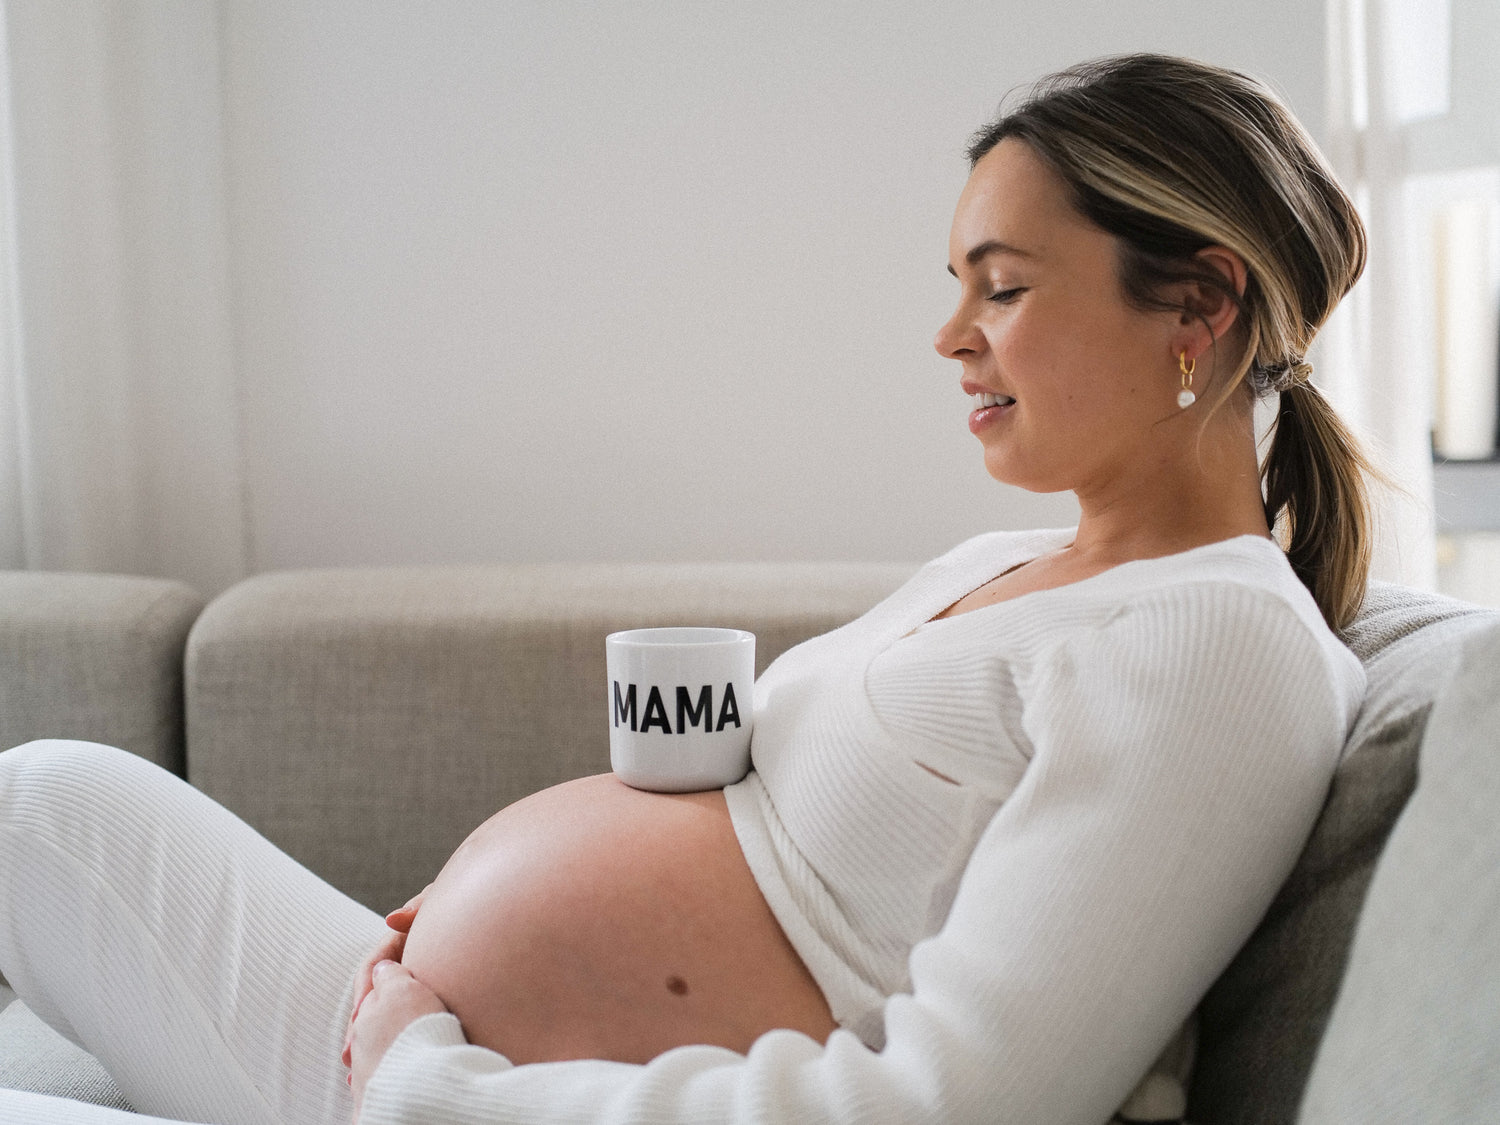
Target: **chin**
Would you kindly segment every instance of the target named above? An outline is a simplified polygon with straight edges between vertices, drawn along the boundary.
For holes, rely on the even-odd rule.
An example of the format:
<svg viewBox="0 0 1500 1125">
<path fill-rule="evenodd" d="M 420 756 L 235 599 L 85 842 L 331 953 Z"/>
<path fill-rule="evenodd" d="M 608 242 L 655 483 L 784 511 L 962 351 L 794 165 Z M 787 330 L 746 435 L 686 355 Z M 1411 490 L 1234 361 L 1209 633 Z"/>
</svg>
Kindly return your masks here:
<svg viewBox="0 0 1500 1125">
<path fill-rule="evenodd" d="M 1068 486 L 1037 475 L 1018 470 L 1013 464 L 998 464 L 987 458 L 985 464 L 988 475 L 996 482 L 1030 492 L 1042 494 L 1069 491 Z"/>
</svg>

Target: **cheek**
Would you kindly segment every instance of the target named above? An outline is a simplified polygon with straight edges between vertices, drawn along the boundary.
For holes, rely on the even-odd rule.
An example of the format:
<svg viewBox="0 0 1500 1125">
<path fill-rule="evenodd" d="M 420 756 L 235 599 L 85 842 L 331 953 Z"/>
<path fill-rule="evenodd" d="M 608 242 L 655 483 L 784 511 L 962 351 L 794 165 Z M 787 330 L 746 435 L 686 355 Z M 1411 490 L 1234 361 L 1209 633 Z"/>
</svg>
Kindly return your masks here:
<svg viewBox="0 0 1500 1125">
<path fill-rule="evenodd" d="M 1059 400 L 1075 406 L 1105 409 L 1127 409 L 1148 399 L 1157 374 L 1154 360 L 1140 334 L 1125 331 L 1115 322 L 1102 323 L 1081 318 L 1071 324 L 1060 327 L 1044 341 L 1037 341 L 1033 349 L 1038 363 L 1050 371 L 1050 381 Z"/>
<path fill-rule="evenodd" d="M 1060 348 L 1057 334 L 1038 317 L 1015 316 L 990 333 L 990 345 L 998 361 L 1000 379 L 1007 385 L 1035 391 L 1051 384 L 1064 366 L 1065 348 Z"/>
</svg>

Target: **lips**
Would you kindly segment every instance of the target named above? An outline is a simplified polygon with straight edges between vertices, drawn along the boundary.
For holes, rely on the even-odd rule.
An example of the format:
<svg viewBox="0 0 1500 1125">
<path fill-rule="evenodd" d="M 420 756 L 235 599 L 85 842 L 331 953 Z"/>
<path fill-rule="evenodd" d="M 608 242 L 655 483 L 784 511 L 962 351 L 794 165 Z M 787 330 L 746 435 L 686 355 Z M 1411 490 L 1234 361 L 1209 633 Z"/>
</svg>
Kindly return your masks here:
<svg viewBox="0 0 1500 1125">
<path fill-rule="evenodd" d="M 968 419 L 969 430 L 977 437 L 1009 414 L 1009 410 L 1015 405 L 1015 399 L 1010 396 L 987 391 L 973 390 L 970 395 L 973 406 Z"/>
</svg>

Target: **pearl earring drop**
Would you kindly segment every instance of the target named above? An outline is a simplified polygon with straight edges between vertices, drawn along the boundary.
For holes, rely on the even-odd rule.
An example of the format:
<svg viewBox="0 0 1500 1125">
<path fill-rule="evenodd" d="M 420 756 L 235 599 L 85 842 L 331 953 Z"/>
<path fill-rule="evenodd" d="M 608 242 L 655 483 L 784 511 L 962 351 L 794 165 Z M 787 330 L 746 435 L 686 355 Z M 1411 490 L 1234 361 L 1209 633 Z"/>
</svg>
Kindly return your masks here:
<svg viewBox="0 0 1500 1125">
<path fill-rule="evenodd" d="M 1179 354 L 1179 365 L 1182 375 L 1182 388 L 1178 394 L 1177 401 L 1179 408 L 1186 409 L 1192 406 L 1196 400 L 1196 395 L 1191 389 L 1192 376 L 1196 368 L 1196 358 L 1190 362 L 1186 360 L 1185 350 Z"/>
</svg>

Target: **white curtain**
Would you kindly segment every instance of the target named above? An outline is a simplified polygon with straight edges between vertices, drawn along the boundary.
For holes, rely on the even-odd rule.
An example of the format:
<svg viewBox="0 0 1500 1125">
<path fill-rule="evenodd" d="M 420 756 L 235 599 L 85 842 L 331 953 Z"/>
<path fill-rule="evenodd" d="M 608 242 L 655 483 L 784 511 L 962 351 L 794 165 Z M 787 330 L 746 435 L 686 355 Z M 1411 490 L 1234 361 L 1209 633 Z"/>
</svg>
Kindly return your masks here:
<svg viewBox="0 0 1500 1125">
<path fill-rule="evenodd" d="M 1380 464 L 1407 492 L 1377 492 L 1377 532 L 1373 576 L 1430 588 L 1435 585 L 1435 527 L 1432 507 L 1431 386 L 1425 373 L 1431 365 L 1421 353 L 1433 345 L 1416 330 L 1421 319 L 1410 315 L 1405 285 L 1408 238 L 1403 226 L 1402 201 L 1406 174 L 1400 125 L 1391 110 L 1391 62 L 1402 46 L 1389 41 L 1383 0 L 1328 0 L 1328 155 L 1345 186 L 1352 188 L 1368 230 L 1369 258 L 1364 277 L 1319 336 L 1313 351 L 1315 380 L 1366 441 Z"/>
<path fill-rule="evenodd" d="M 0 567 L 135 573 L 182 579 L 210 596 L 248 573 L 250 559 L 233 362 L 218 5 L 188 0 L 8 0 L 0 10 L 0 429 Z"/>
<path fill-rule="evenodd" d="M 23 389 L 20 374 L 23 361 L 16 289 L 15 222 L 13 195 L 10 88 L 8 37 L 4 22 L 4 9 L 0 7 L 0 568 L 18 568 L 25 565 L 26 549 L 24 498 L 27 493 L 25 478 L 26 467 Z"/>
</svg>

